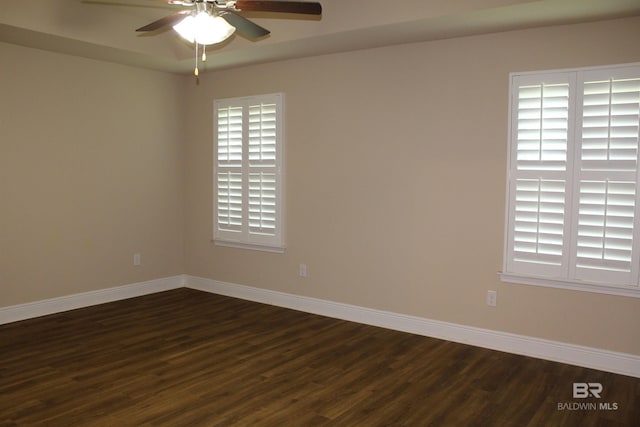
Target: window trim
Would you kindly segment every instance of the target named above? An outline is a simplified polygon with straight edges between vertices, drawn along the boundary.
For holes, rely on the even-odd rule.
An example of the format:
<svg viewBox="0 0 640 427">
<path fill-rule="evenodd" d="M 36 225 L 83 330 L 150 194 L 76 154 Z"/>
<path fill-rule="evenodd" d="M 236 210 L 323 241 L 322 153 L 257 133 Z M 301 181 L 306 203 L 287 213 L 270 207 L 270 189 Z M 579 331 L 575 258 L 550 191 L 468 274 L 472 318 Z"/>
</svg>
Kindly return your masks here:
<svg viewBox="0 0 640 427">
<path fill-rule="evenodd" d="M 253 244 L 221 240 L 212 239 L 212 241 L 216 246 L 233 248 L 240 249 L 246 249 L 266 252 L 275 253 L 284 253 L 287 247 L 283 246 L 274 246 Z"/>
<path fill-rule="evenodd" d="M 284 253 L 286 248 L 284 228 L 285 220 L 284 197 L 285 179 L 284 167 L 285 163 L 284 132 L 284 110 L 285 106 L 284 93 L 272 93 L 266 94 L 240 97 L 215 99 L 213 103 L 213 121 L 212 184 L 213 205 L 212 228 L 212 242 L 217 246 L 261 251 L 275 253 Z M 276 158 L 275 162 L 276 190 L 275 234 L 272 238 L 256 233 L 256 238 L 251 238 L 252 234 L 249 232 L 248 217 L 245 217 L 236 238 L 228 231 L 219 229 L 218 222 L 218 105 L 227 106 L 231 105 L 240 106 L 247 109 L 252 102 L 276 104 Z M 240 169 L 243 176 L 249 176 L 248 155 L 248 122 L 243 122 L 243 136 L 242 140 L 243 156 Z M 243 210 L 248 208 L 248 187 L 243 190 L 242 195 Z"/>
<path fill-rule="evenodd" d="M 503 272 L 498 273 L 502 282 L 514 284 L 530 285 L 569 290 L 574 290 L 611 295 L 633 297 L 640 298 L 640 292 L 639 287 L 622 285 L 614 286 L 609 286 L 599 283 L 577 280 L 571 280 L 553 279 L 546 277 L 527 275 L 516 273 Z"/>
<path fill-rule="evenodd" d="M 527 78 L 531 76 L 549 75 L 563 73 L 575 73 L 581 75 L 600 71 L 640 67 L 640 63 L 629 63 L 606 66 L 534 71 L 528 72 L 513 72 L 509 74 L 508 130 L 507 137 L 507 162 L 505 219 L 502 272 L 497 272 L 502 282 L 582 291 L 605 294 L 640 298 L 640 278 L 637 284 L 621 284 L 617 285 L 572 278 L 545 277 L 533 274 L 508 271 L 510 242 L 512 221 L 511 175 L 513 163 L 513 140 L 514 77 Z M 636 223 L 640 222 L 640 162 L 636 170 Z M 577 138 L 573 138 L 569 143 L 573 146 L 568 148 L 568 152 L 576 152 L 568 157 L 568 162 L 574 163 L 574 158 L 580 154 L 574 148 L 577 142 Z M 580 121 L 574 112 L 570 126 L 574 135 L 579 132 L 578 125 Z M 574 206 L 569 212 L 568 220 L 573 228 L 578 208 Z M 576 165 L 572 165 L 570 173 L 571 179 L 567 184 L 572 187 L 577 187 L 575 180 L 577 176 L 574 169 Z M 576 85 L 570 90 L 577 100 L 581 99 L 577 94 Z M 571 197 L 575 199 L 576 195 L 575 188 L 571 188 Z M 573 246 L 574 236 L 570 236 L 568 243 Z M 635 250 L 640 243 L 636 241 L 632 243 Z M 567 250 L 572 252 L 576 250 L 571 246 Z M 572 205 L 576 200 L 568 200 Z M 568 271 L 572 266 L 566 266 Z"/>
</svg>

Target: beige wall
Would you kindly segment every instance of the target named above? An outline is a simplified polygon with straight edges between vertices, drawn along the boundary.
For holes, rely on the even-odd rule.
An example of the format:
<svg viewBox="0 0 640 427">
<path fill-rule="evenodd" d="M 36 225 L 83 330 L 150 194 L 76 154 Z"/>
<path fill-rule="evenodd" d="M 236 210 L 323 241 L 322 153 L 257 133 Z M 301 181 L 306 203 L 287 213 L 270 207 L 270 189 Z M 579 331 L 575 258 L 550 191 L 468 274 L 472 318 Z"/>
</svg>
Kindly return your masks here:
<svg viewBox="0 0 640 427">
<path fill-rule="evenodd" d="M 105 288 L 183 273 L 183 153 L 181 135 L 183 122 L 179 102 L 183 78 L 155 72 L 57 54 L 0 43 L 0 307 Z M 133 255 L 136 251 L 142 254 L 142 266 L 133 267 Z"/>
<path fill-rule="evenodd" d="M 496 274 L 502 266 L 504 225 L 509 72 L 599 65 L 640 61 L 640 19 L 634 19 L 537 29 L 367 50 L 246 67 L 203 76 L 200 85 L 191 84 L 188 96 L 185 253 L 186 273 L 241 284 L 462 324 L 640 355 L 640 299 L 502 283 Z M 286 94 L 286 254 L 275 254 L 219 247 L 211 244 L 212 214 L 211 176 L 212 99 L 280 91 Z M 498 290 L 498 306 L 490 309 L 484 301 L 488 289 Z M 307 263 L 309 278 L 298 278 L 298 263 Z"/>
<path fill-rule="evenodd" d="M 185 273 L 241 284 L 451 322 L 640 355 L 640 299 L 500 283 L 496 273 L 501 269 L 503 246 L 509 72 L 640 61 L 640 18 L 623 20 L 513 32 L 367 50 L 246 67 L 203 75 L 198 86 L 193 79 L 50 53 L 0 43 L 0 307 Z M 277 92 L 286 94 L 286 254 L 276 254 L 217 247 L 211 243 L 212 215 L 211 177 L 212 103 L 215 98 Z M 498 289 L 498 306 L 490 309 L 484 302 L 487 289 Z M 298 263 L 307 263 L 309 278 L 298 278 Z M 134 252 L 142 252 L 143 266 L 132 267 Z"/>
</svg>

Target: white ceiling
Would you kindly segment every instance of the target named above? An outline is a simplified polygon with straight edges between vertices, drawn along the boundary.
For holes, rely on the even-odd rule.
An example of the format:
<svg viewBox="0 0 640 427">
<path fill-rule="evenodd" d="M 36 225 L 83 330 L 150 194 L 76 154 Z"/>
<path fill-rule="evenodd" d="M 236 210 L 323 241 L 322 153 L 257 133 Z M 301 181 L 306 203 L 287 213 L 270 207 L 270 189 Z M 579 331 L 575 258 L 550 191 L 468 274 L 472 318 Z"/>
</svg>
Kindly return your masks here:
<svg viewBox="0 0 640 427">
<path fill-rule="evenodd" d="M 271 31 L 271 35 L 259 41 L 252 41 L 237 35 L 220 45 L 208 47 L 208 59 L 205 70 L 210 70 L 254 63 L 412 42 L 431 40 L 533 27 L 590 21 L 640 15 L 640 0 L 326 0 L 320 0 L 324 10 L 321 18 L 292 15 L 271 15 L 255 13 L 243 15 Z M 149 0 L 36 0 L 18 1 L 0 0 L 0 41 L 47 50 L 171 72 L 192 73 L 194 61 L 194 49 L 169 29 L 153 33 L 135 33 L 135 29 L 171 13 L 180 8 Z"/>
</svg>

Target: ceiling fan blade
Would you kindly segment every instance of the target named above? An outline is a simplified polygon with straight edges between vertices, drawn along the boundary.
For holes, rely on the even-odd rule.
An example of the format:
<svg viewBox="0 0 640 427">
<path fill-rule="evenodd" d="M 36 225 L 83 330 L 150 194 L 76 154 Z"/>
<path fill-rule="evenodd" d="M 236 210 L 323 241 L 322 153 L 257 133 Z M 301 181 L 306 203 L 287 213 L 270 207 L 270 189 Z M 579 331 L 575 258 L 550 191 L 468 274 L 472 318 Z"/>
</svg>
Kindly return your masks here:
<svg viewBox="0 0 640 427">
<path fill-rule="evenodd" d="M 185 15 L 190 13 L 190 11 L 183 10 L 164 17 L 151 23 L 137 29 L 135 30 L 138 32 L 142 32 L 153 31 L 161 28 L 167 26 L 176 24 L 183 19 L 184 19 Z"/>
<path fill-rule="evenodd" d="M 270 34 L 270 31 L 251 21 L 243 17 L 233 13 L 229 12 L 220 12 L 219 15 L 225 19 L 229 24 L 235 27 L 238 32 L 250 38 L 259 38 Z"/>
<path fill-rule="evenodd" d="M 321 15 L 322 11 L 321 3 L 315 2 L 285 1 L 265 1 L 243 0 L 237 0 L 235 3 L 235 7 L 241 11 L 277 12 L 288 13 L 308 14 L 313 15 Z"/>
</svg>

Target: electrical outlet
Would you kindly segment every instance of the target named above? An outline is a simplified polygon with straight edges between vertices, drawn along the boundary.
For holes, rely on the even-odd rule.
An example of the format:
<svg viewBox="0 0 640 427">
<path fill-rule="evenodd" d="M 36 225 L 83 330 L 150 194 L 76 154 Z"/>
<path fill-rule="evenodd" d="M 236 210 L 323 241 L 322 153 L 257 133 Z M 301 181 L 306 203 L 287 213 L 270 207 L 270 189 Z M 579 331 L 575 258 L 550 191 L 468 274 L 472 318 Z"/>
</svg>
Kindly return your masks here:
<svg viewBox="0 0 640 427">
<path fill-rule="evenodd" d="M 135 253 L 133 256 L 133 265 L 136 266 L 140 266 L 141 264 L 141 254 L 139 253 Z"/>
<path fill-rule="evenodd" d="M 488 306 L 496 307 L 497 303 L 497 291 L 493 290 L 489 290 L 488 292 L 487 290 L 486 302 Z"/>
<path fill-rule="evenodd" d="M 302 277 L 307 277 L 307 265 L 305 264 L 300 264 L 299 267 L 299 276 Z"/>
</svg>

